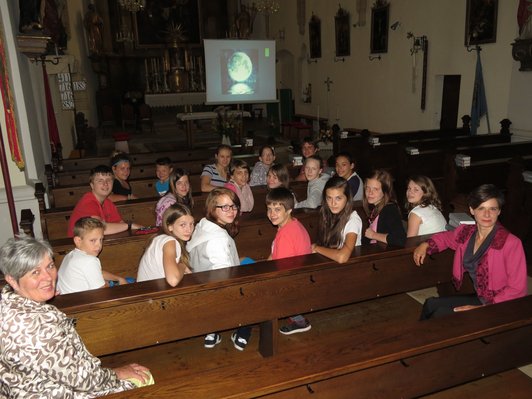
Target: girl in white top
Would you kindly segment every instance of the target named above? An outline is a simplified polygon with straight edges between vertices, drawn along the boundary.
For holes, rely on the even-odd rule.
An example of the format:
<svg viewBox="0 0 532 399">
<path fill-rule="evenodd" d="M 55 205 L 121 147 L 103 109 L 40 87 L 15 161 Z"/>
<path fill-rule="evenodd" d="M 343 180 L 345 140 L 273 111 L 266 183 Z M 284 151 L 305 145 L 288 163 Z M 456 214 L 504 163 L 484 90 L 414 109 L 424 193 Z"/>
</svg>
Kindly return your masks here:
<svg viewBox="0 0 532 399">
<path fill-rule="evenodd" d="M 250 178 L 249 186 L 254 186 L 267 185 L 267 175 L 270 168 L 273 164 L 275 160 L 275 152 L 273 147 L 266 145 L 261 148 L 259 154 L 259 161 L 254 165 Z"/>
<path fill-rule="evenodd" d="M 322 205 L 320 211 L 320 222 L 318 225 L 318 236 L 317 243 L 312 244 L 313 253 L 318 253 L 331 259 L 339 263 L 345 263 L 350 257 L 355 246 L 361 245 L 361 240 L 362 222 L 360 217 L 357 212 L 353 208 L 353 197 L 347 180 L 339 176 L 335 176 L 328 180 L 324 187 Z"/>
<path fill-rule="evenodd" d="M 206 216 L 200 220 L 192 237 L 187 246 L 190 256 L 190 262 L 195 272 L 214 270 L 239 265 L 240 261 L 235 242 L 233 238 L 238 234 L 238 223 L 240 204 L 237 194 L 226 188 L 215 188 L 208 195 L 205 206 Z M 213 348 L 221 342 L 221 335 L 217 332 L 205 335 L 204 344 L 205 348 Z M 250 329 L 246 333 L 244 348 L 249 338 Z M 240 340 L 239 336 L 234 335 L 234 340 Z"/>
<path fill-rule="evenodd" d="M 140 262 L 137 279 L 138 282 L 156 279 L 165 278 L 167 283 L 174 287 L 182 280 L 184 274 L 191 273 L 188 253 L 185 248 L 185 242 L 190 239 L 194 230 L 194 219 L 189 208 L 181 204 L 177 203 L 172 205 L 164 212 L 163 217 L 162 226 L 163 232 L 152 239 L 151 243 L 145 251 Z"/>
<path fill-rule="evenodd" d="M 437 192 L 431 179 L 425 176 L 412 176 L 409 180 L 406 195 L 407 202 L 406 207 L 409 212 L 408 217 L 407 237 L 436 233 L 444 230 L 447 222 L 441 212 L 441 203 Z"/>
</svg>

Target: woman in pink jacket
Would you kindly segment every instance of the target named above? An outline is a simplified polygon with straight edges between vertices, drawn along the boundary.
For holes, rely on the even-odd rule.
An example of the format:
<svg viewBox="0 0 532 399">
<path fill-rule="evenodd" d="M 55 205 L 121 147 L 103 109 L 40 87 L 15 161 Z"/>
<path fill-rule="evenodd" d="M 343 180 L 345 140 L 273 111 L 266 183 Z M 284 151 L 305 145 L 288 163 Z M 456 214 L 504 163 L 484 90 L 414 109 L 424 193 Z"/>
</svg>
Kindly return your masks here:
<svg viewBox="0 0 532 399">
<path fill-rule="evenodd" d="M 473 309 L 477 307 L 506 301 L 527 295 L 527 273 L 525 255 L 521 241 L 497 222 L 504 200 L 502 192 L 492 184 L 485 184 L 472 191 L 468 198 L 469 209 L 475 220 L 475 225 L 461 225 L 454 230 L 435 234 L 428 240 L 417 247 L 414 252 L 414 261 L 419 267 L 423 262 L 426 255 L 443 251 L 448 248 L 455 251 L 453 266 L 453 281 L 458 290 L 462 283 L 464 274 L 467 272 L 473 283 L 476 294 L 426 299 L 421 316 L 422 320 L 455 312 Z"/>
</svg>

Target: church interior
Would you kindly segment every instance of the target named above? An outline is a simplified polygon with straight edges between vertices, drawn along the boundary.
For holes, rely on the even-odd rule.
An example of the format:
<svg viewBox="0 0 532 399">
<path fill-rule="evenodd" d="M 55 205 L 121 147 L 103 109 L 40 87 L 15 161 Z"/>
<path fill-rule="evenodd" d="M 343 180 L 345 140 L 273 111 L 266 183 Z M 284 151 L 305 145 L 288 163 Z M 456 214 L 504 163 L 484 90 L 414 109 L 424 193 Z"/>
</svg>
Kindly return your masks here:
<svg viewBox="0 0 532 399">
<path fill-rule="evenodd" d="M 339 3 L 321 0 L 21 0 L 0 2 L 0 55 L 2 59 L 2 178 L 0 182 L 1 223 L 0 244 L 21 232 L 51 241 L 57 265 L 74 246 L 64 227 L 79 197 L 86 191 L 90 168 L 108 162 L 114 149 L 128 152 L 132 161 L 131 185 L 139 196 L 118 206 L 125 220 L 154 227 L 155 158 L 166 157 L 190 172 L 192 191 L 200 197 L 200 174 L 221 142 L 233 146 L 233 156 L 253 166 L 263 145 L 274 146 L 278 163 L 292 164 L 305 137 L 312 136 L 325 163 L 343 150 L 352 154 L 362 180 L 379 167 L 392 173 L 401 207 L 409 175 L 429 175 L 440 193 L 445 219 L 452 213 L 469 213 L 467 194 L 482 183 L 495 183 L 506 195 L 500 221 L 522 241 L 527 258 L 529 295 L 532 291 L 532 124 L 530 101 L 532 85 L 532 2 L 523 0 L 470 0 L 458 2 L 425 0 L 350 0 Z M 451 273 L 452 256 L 445 252 L 431 257 L 423 268 L 415 268 L 411 254 L 421 241 L 412 236 L 401 249 L 381 245 L 357 248 L 344 266 L 312 254 L 279 273 L 276 261 L 267 261 L 275 231 L 263 214 L 262 220 L 244 220 L 235 242 L 241 254 L 256 259 L 258 264 L 187 275 L 175 289 L 161 280 L 56 297 L 52 303 L 77 322 L 76 328 L 90 351 L 108 368 L 132 361 L 150 366 L 155 385 L 109 396 L 129 398 L 416 398 L 532 397 L 532 303 L 530 296 L 437 320 L 417 321 L 424 299 L 454 291 Z M 136 235 L 128 231 L 106 239 L 100 260 L 121 275 L 135 275 L 139 259 L 152 234 Z M 281 320 L 298 313 L 310 316 L 314 328 L 305 334 L 277 335 Z M 234 351 L 231 330 L 252 324 L 254 333 L 245 352 Z M 298 217 L 314 239 L 320 222 L 317 212 L 298 213 Z M 203 335 L 220 330 L 223 342 L 213 350 L 203 349 Z M 204 49 L 219 42 L 240 52 L 228 61 L 225 54 Z M 213 63 L 228 67 L 234 86 L 216 78 Z M 306 187 L 295 185 L 293 192 L 304 196 Z M 212 92 L 220 90 L 227 98 L 213 98 Z M 466 283 L 461 292 L 473 289 Z"/>
</svg>

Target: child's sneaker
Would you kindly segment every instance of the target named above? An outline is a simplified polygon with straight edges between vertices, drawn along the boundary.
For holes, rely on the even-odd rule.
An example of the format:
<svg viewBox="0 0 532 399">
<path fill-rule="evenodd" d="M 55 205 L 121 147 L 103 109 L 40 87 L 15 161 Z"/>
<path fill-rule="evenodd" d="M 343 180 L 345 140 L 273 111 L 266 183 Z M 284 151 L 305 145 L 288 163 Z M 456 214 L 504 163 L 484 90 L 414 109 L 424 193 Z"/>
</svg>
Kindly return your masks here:
<svg viewBox="0 0 532 399">
<path fill-rule="evenodd" d="M 215 333 L 210 333 L 205 336 L 204 343 L 204 347 L 207 348 L 213 348 L 218 344 L 221 342 L 221 337 L 219 334 Z"/>
<path fill-rule="evenodd" d="M 286 325 L 282 326 L 279 330 L 281 334 L 288 335 L 303 332 L 309 331 L 311 329 L 311 325 L 309 321 L 306 319 L 301 323 L 291 321 Z"/>
<path fill-rule="evenodd" d="M 242 351 L 246 348 L 247 344 L 248 343 L 246 339 L 238 335 L 236 331 L 232 333 L 231 339 L 234 344 L 234 346 L 237 350 Z"/>
</svg>

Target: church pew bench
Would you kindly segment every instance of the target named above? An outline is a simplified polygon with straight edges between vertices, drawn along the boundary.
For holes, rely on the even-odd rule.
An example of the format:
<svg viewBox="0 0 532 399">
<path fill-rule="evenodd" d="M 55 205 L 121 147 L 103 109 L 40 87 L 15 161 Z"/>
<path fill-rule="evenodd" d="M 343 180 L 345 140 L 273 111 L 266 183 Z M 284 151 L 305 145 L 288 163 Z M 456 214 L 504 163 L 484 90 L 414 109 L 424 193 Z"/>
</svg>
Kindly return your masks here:
<svg viewBox="0 0 532 399">
<path fill-rule="evenodd" d="M 159 197 L 154 197 L 150 198 L 143 198 L 132 200 L 116 202 L 116 205 L 124 220 L 130 220 L 144 226 L 151 226 L 155 225 L 155 208 Z M 60 209 L 52 209 L 41 211 L 41 223 L 44 237 L 51 240 L 66 238 L 69 219 L 73 209 L 73 206 Z M 204 215 L 204 209 L 205 203 L 208 193 L 200 193 L 198 192 L 193 195 L 194 201 L 194 206 L 192 210 L 196 221 L 199 221 Z M 267 192 L 266 187 L 253 187 L 252 190 L 254 195 L 255 205 L 255 210 L 262 211 L 265 207 L 265 199 Z M 297 198 L 302 199 L 306 197 L 306 183 L 302 182 L 296 182 L 292 185 L 292 189 Z"/>
<path fill-rule="evenodd" d="M 361 306 L 383 301 L 383 306 L 372 306 L 372 315 L 366 316 L 357 329 L 325 330 L 318 339 L 312 341 L 305 336 L 291 337 L 276 336 L 283 349 L 264 359 L 253 359 L 253 363 L 237 361 L 184 375 L 181 379 L 175 369 L 181 364 L 175 360 L 177 353 L 171 351 L 172 344 L 167 344 L 162 352 L 156 347 L 130 351 L 126 354 L 104 357 L 104 363 L 114 357 L 137 361 L 151 368 L 158 383 L 152 386 L 113 396 L 133 398 L 172 397 L 176 395 L 193 398 L 241 398 L 264 397 L 279 399 L 313 397 L 342 398 L 394 397 L 399 393 L 401 397 L 417 397 L 527 364 L 532 360 L 532 346 L 524 344 L 532 332 L 532 297 L 525 298 L 433 320 L 422 322 L 417 320 L 418 313 L 400 314 L 392 301 L 374 300 L 363 302 Z M 178 327 L 175 318 L 170 318 L 172 326 L 161 321 L 156 324 L 183 334 L 183 328 L 193 328 L 190 324 L 202 325 L 204 331 L 220 330 L 236 321 L 247 325 L 247 309 L 257 315 L 274 306 L 284 306 L 292 299 L 285 289 L 276 295 L 278 300 L 272 305 L 268 296 L 265 304 L 258 301 L 245 283 L 240 283 L 245 299 L 238 301 L 239 289 L 235 287 L 231 298 L 221 303 L 218 297 L 209 301 L 209 308 L 216 307 L 217 312 L 202 312 L 205 316 Z M 193 304 L 182 297 L 174 302 L 164 301 L 164 310 L 158 309 L 161 303 L 155 303 L 149 314 L 174 310 L 181 316 L 186 317 L 187 308 L 196 304 L 199 298 L 195 296 Z M 313 287 L 299 292 L 308 306 L 322 299 Z M 97 313 L 103 309 L 99 308 L 89 315 L 103 327 L 111 316 Z M 235 315 L 227 309 L 233 302 L 240 302 L 239 317 L 229 323 L 222 322 Z M 163 332 L 147 328 L 153 342 L 162 343 Z M 77 325 L 84 340 L 88 341 L 88 321 L 82 327 L 78 318 Z M 126 316 L 116 309 L 117 325 L 124 326 Z M 327 296 L 333 301 L 342 302 L 341 295 L 330 295 L 336 287 L 328 289 Z M 344 287 L 344 279 L 338 278 L 340 288 Z M 136 325 L 136 331 L 146 331 Z M 141 316 L 137 305 L 136 316 Z M 158 363 L 167 365 L 162 370 Z M 158 355 L 150 357 L 151 350 Z M 329 266 L 322 265 L 320 270 Z M 321 308 L 314 306 L 313 311 Z"/>
<path fill-rule="evenodd" d="M 513 369 L 465 384 L 450 388 L 440 392 L 421 397 L 421 399 L 462 399 L 471 398 L 498 399 L 504 397 L 510 397 L 513 399 L 527 399 L 532 397 L 532 378 L 517 369 Z"/>
<path fill-rule="evenodd" d="M 162 279 L 116 287 L 58 296 L 52 302 L 76 321 L 76 327 L 90 351 L 96 355 L 110 354 L 223 330 L 249 324 L 262 323 L 259 350 L 265 357 L 276 353 L 277 319 L 300 313 L 304 313 L 426 287 L 450 280 L 450 262 L 452 254 L 447 252 L 431 257 L 423 268 L 416 267 L 412 260 L 412 252 L 420 238 L 410 239 L 407 248 L 385 248 L 384 244 L 356 248 L 348 262 L 342 265 L 316 254 L 295 257 L 186 275 L 178 287 L 172 288 Z M 159 326 L 154 332 L 149 326 Z M 168 317 L 175 312 L 179 317 Z"/>
<path fill-rule="evenodd" d="M 321 362 L 319 371 L 305 375 L 294 371 L 298 367 L 280 367 L 275 371 L 282 375 L 282 380 L 266 386 L 255 388 L 251 382 L 251 373 L 247 373 L 248 378 L 243 381 L 242 369 L 228 370 L 216 379 L 214 370 L 200 378 L 217 381 L 204 389 L 203 397 L 230 397 L 234 398 L 257 397 L 272 399 L 305 398 L 365 399 L 370 397 L 381 398 L 401 397 L 406 398 L 417 397 L 527 364 L 532 360 L 532 346 L 523 344 L 532 330 L 532 296 L 480 309 L 476 312 L 464 312 L 449 317 L 422 322 L 411 320 L 392 319 L 384 329 L 376 330 L 369 328 L 362 337 L 358 334 L 346 334 L 332 344 L 328 341 L 330 349 L 325 344 L 321 352 L 313 351 L 314 357 L 311 361 Z M 187 394 L 189 384 L 197 384 L 199 379 L 192 377 L 192 381 L 174 381 L 161 387 L 154 386 L 127 397 L 136 398 L 149 394 L 171 390 Z M 239 386 L 231 391 L 222 379 L 230 379 L 233 371 L 239 375 Z M 259 368 L 252 370 L 254 374 L 264 375 Z M 226 395 L 214 396 L 214 392 L 222 392 Z M 268 390 L 273 393 L 261 396 Z M 511 387 L 507 387 L 507 392 L 511 392 Z M 287 358 L 285 365 L 291 363 Z"/>
<path fill-rule="evenodd" d="M 53 180 L 53 188 L 58 187 L 78 185 L 88 185 L 90 174 L 90 169 L 85 170 L 63 171 L 54 173 Z M 202 159 L 182 160 L 172 158 L 173 168 L 181 168 L 186 170 L 191 174 L 201 174 L 204 166 L 213 162 L 213 154 L 211 154 Z M 132 162 L 131 169 L 130 179 L 156 179 L 156 167 L 155 160 L 158 158 L 153 158 L 152 163 L 136 164 Z M 248 163 L 250 167 L 254 165 L 258 158 L 256 154 L 242 154 L 234 156 L 234 159 L 242 159 Z"/>
<path fill-rule="evenodd" d="M 99 257 L 104 270 L 123 276 L 136 277 L 140 260 L 147 245 L 155 233 L 139 235 L 134 232 L 124 232 L 106 236 L 104 245 Z M 241 219 L 239 234 L 234 238 L 240 256 L 247 256 L 256 260 L 266 259 L 271 254 L 271 245 L 277 230 L 269 221 L 264 211 L 251 215 L 247 215 Z M 316 239 L 318 223 L 318 211 L 297 210 L 294 214 L 306 228 L 312 240 Z M 55 263 L 59 266 L 66 255 L 75 247 L 72 238 L 64 238 L 50 241 L 54 254 Z"/>
<path fill-rule="evenodd" d="M 486 134 L 471 136 L 468 135 L 464 136 L 433 138 L 422 138 L 409 140 L 401 144 L 403 148 L 409 146 L 417 148 L 420 150 L 425 150 L 438 149 L 444 147 L 450 148 L 450 149 L 462 146 L 481 145 L 492 144 L 509 143 L 511 139 L 511 136 L 505 135 L 498 133 L 494 133 L 490 134 Z"/>
<path fill-rule="evenodd" d="M 67 186 L 51 188 L 50 193 L 50 199 L 51 207 L 56 208 L 67 207 L 71 207 L 75 206 L 81 197 L 87 192 L 91 191 L 89 184 L 87 183 L 80 185 Z M 140 179 L 132 179 L 129 181 L 133 194 L 138 198 L 149 198 L 154 197 L 157 193 L 155 188 L 156 178 L 152 177 Z M 189 176 L 191 188 L 192 192 L 199 192 L 201 189 L 200 174 L 193 174 Z"/>
<path fill-rule="evenodd" d="M 357 168 L 362 176 L 366 176 L 374 168 L 386 168 L 396 172 L 396 177 L 411 173 L 404 169 L 405 165 L 406 147 L 410 146 L 418 148 L 420 155 L 408 155 L 410 159 L 421 158 L 423 154 L 431 154 L 436 157 L 423 164 L 422 168 L 415 172 L 419 174 L 429 174 L 424 172 L 425 169 L 437 168 L 445 154 L 464 153 L 472 152 L 483 159 L 496 158 L 503 156 L 512 156 L 517 143 L 512 144 L 508 143 L 508 136 L 500 134 L 451 137 L 445 139 L 437 140 L 433 138 L 419 139 L 412 141 L 392 141 L 389 137 L 378 146 L 373 146 L 359 136 L 350 136 L 346 139 L 338 139 L 338 151 L 346 151 L 351 153 L 357 162 Z M 510 155 L 494 155 L 493 148 L 499 145 L 505 153 Z M 532 151 L 526 146 L 519 146 L 518 153 L 526 154 Z"/>
<path fill-rule="evenodd" d="M 526 156 L 532 154 L 532 141 L 526 141 L 524 142 L 504 143 L 466 146 L 461 146 L 456 148 L 456 153 L 462 153 L 471 157 L 471 161 L 478 161 L 501 158 L 505 157 L 510 158 L 516 156 Z"/>
<path fill-rule="evenodd" d="M 212 159 L 215 153 L 216 147 L 202 148 L 154 152 L 132 153 L 128 154 L 133 165 L 150 164 L 154 164 L 156 159 L 163 157 L 168 157 L 174 162 L 205 160 Z M 99 165 L 108 165 L 110 161 L 110 157 L 101 156 L 99 157 L 73 158 L 62 160 L 62 171 L 87 171 Z M 240 145 L 232 146 L 234 155 L 245 154 L 250 150 Z"/>
<path fill-rule="evenodd" d="M 232 360 L 220 365 L 221 361 L 187 372 L 175 358 L 181 359 L 178 345 L 165 345 L 165 351 L 156 351 L 157 347 L 102 358 L 104 363 L 116 365 L 134 361 L 147 365 L 154 373 L 156 385 L 109 396 L 111 398 L 164 398 L 181 397 L 206 399 L 215 398 L 266 398 L 270 399 L 315 398 L 353 399 L 380 398 L 413 398 L 443 390 L 526 364 L 532 357 L 532 348 L 522 346 L 531 330 L 531 297 L 515 301 L 479 309 L 481 313 L 465 312 L 456 315 L 456 321 L 445 318 L 423 322 L 415 321 L 416 314 L 405 309 L 403 297 L 372 300 L 358 305 L 366 311 L 359 316 L 368 321 L 349 329 L 325 329 L 318 338 L 311 339 L 312 330 L 296 338 L 280 336 L 283 351 L 267 359 L 246 358 L 244 362 L 238 360 L 243 355 L 231 356 L 232 348 L 225 349 Z M 513 386 L 505 386 L 503 397 L 513 397 Z M 120 358 L 121 363 L 116 363 L 114 358 Z M 380 306 L 370 306 L 378 301 Z M 192 344 L 198 345 L 197 341 L 190 340 Z M 464 396 L 472 399 L 478 396 Z"/>
</svg>

